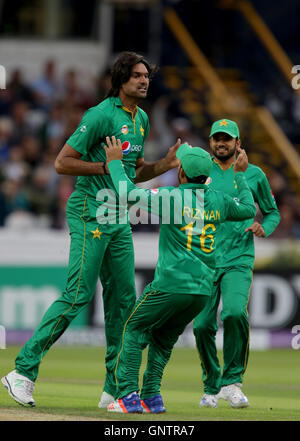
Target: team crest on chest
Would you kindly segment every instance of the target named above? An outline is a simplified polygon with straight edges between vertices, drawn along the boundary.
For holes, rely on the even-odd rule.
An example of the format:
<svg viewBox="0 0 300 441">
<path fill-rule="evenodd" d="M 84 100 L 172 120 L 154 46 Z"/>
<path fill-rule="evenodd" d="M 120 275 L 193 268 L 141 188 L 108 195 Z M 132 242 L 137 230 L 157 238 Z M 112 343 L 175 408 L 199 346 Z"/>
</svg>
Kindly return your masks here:
<svg viewBox="0 0 300 441">
<path fill-rule="evenodd" d="M 128 132 L 129 130 L 127 125 L 123 125 L 121 129 L 121 131 L 124 135 L 128 134 Z"/>
<path fill-rule="evenodd" d="M 207 185 L 208 185 L 212 182 L 212 178 L 210 177 L 208 177 L 205 183 Z"/>
</svg>

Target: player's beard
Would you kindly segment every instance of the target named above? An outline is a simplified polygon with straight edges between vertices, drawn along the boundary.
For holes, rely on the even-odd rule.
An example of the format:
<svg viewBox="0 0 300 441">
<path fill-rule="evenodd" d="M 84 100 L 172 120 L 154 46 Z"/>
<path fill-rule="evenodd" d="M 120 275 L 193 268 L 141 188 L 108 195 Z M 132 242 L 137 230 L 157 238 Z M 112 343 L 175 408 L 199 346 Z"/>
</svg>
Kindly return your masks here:
<svg viewBox="0 0 300 441">
<path fill-rule="evenodd" d="M 129 91 L 128 95 L 129 97 L 134 99 L 138 101 L 140 101 L 144 100 L 147 96 L 148 91 L 148 87 L 147 87 L 142 91 L 138 89 L 140 88 L 137 88 L 131 91 Z"/>
<path fill-rule="evenodd" d="M 131 88 L 125 87 L 127 88 L 122 87 L 124 88 L 121 88 L 122 92 L 123 95 L 126 100 L 127 103 L 127 101 L 135 103 L 137 105 L 147 97 L 148 89 L 148 87 L 145 88 L 147 89 L 143 92 L 139 91 L 139 88 L 135 87 L 129 87 Z"/>
<path fill-rule="evenodd" d="M 229 150 L 227 154 L 219 155 L 218 156 L 217 150 L 215 150 L 214 155 L 218 160 L 222 162 L 226 162 L 229 159 L 233 157 L 236 153 L 236 144 L 234 148 L 230 152 Z"/>
</svg>

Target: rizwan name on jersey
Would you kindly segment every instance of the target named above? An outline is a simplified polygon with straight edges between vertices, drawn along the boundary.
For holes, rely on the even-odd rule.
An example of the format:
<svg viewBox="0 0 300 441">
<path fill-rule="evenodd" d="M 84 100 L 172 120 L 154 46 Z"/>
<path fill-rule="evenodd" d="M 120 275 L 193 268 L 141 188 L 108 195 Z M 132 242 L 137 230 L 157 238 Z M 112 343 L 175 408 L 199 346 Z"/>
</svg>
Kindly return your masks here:
<svg viewBox="0 0 300 441">
<path fill-rule="evenodd" d="M 208 211 L 198 208 L 191 208 L 193 207 L 184 206 L 183 211 L 183 216 L 186 216 L 193 219 L 206 220 L 220 220 L 220 211 L 216 210 L 208 210 Z"/>
</svg>

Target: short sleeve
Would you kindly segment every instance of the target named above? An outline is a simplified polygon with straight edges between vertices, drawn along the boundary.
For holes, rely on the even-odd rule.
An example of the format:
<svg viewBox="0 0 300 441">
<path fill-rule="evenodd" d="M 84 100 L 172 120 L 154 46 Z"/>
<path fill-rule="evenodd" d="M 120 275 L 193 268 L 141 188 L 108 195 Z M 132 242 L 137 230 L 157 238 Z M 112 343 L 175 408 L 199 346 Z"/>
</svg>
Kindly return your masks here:
<svg viewBox="0 0 300 441">
<path fill-rule="evenodd" d="M 99 144 L 101 140 L 109 131 L 109 118 L 99 109 L 94 107 L 86 111 L 79 125 L 75 131 L 70 137 L 67 142 L 71 147 L 83 155 L 86 155 L 95 144 Z"/>
</svg>

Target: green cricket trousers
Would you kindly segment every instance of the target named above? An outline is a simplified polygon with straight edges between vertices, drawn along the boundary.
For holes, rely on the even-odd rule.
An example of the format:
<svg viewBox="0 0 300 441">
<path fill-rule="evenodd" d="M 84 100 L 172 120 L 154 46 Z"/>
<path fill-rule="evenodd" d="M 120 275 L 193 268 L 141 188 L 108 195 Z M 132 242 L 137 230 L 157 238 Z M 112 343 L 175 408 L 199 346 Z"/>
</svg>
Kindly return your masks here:
<svg viewBox="0 0 300 441">
<path fill-rule="evenodd" d="M 213 294 L 203 311 L 194 319 L 193 328 L 202 368 L 204 387 L 204 392 L 208 394 L 217 394 L 222 386 L 242 382 L 247 365 L 249 352 L 249 326 L 247 308 L 249 298 L 249 294 L 253 276 L 252 268 L 244 266 L 236 267 L 218 268 L 215 275 L 213 289 Z M 215 337 L 218 329 L 217 318 L 217 313 L 221 295 L 222 297 L 222 307 L 221 318 L 223 322 L 223 351 L 224 365 L 222 376 L 216 348 Z"/>
<path fill-rule="evenodd" d="M 139 392 L 139 372 L 142 360 L 142 350 L 149 344 L 147 366 L 144 373 L 141 394 L 142 399 L 151 397 L 160 393 L 161 381 L 164 369 L 171 355 L 173 347 L 187 325 L 204 307 L 210 296 L 205 295 L 183 294 L 164 293 L 149 289 L 149 284 L 145 289 L 141 297 L 139 297 L 124 327 L 121 350 L 116 365 L 116 380 L 119 391 L 119 399 L 135 391 Z"/>
<path fill-rule="evenodd" d="M 103 287 L 103 295 L 106 341 L 107 346 L 106 355 L 106 375 L 104 390 L 111 395 L 116 396 L 116 389 L 114 371 L 117 356 L 119 352 L 124 324 L 128 317 L 136 301 L 134 262 L 134 252 L 130 224 L 121 225 L 99 224 L 95 217 L 94 201 L 89 201 L 88 196 L 75 191 L 70 197 L 67 208 L 67 216 L 71 239 L 67 282 L 66 287 L 60 298 L 53 303 L 46 312 L 34 334 L 21 350 L 15 361 L 16 371 L 33 381 L 37 379 L 40 363 L 53 343 L 62 335 L 72 321 L 93 298 L 99 276 Z"/>
</svg>

